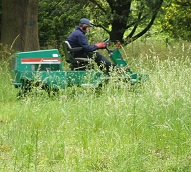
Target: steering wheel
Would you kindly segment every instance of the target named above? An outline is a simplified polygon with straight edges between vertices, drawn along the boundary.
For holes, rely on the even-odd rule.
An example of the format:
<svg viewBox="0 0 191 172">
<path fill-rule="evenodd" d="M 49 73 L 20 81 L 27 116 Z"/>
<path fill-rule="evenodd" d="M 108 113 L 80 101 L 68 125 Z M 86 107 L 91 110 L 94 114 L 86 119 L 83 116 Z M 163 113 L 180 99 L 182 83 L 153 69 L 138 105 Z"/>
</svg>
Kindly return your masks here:
<svg viewBox="0 0 191 172">
<path fill-rule="evenodd" d="M 110 39 L 111 38 L 108 38 L 103 41 L 103 42 L 107 44 L 108 44 L 108 43 Z"/>
<path fill-rule="evenodd" d="M 105 49 L 110 53 L 114 51 L 112 49 L 111 51 L 108 47 L 110 39 L 111 38 L 108 38 L 103 41 L 106 45 Z"/>
</svg>

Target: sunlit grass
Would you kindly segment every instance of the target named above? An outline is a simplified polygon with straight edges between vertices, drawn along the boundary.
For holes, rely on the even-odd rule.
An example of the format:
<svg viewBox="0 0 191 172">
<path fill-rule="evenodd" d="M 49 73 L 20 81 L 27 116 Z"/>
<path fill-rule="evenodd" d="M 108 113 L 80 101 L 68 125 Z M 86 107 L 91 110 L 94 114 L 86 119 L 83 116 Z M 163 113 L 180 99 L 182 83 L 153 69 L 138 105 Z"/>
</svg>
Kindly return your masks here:
<svg viewBox="0 0 191 172">
<path fill-rule="evenodd" d="M 191 105 L 191 92 L 190 88 L 191 82 L 189 78 L 191 74 L 190 57 L 190 50 L 188 44 L 184 50 L 181 45 L 176 47 L 174 51 L 170 51 L 165 48 L 161 51 L 161 47 L 147 45 L 147 48 L 139 49 L 142 53 L 137 53 L 135 57 L 129 52 L 126 57 L 130 62 L 133 72 L 149 73 L 150 80 L 140 85 L 131 86 L 127 83 L 119 82 L 112 81 L 102 89 L 101 94 L 95 94 L 94 90 L 90 89 L 69 88 L 61 91 L 60 96 L 49 98 L 47 94 L 35 95 L 18 100 L 16 96 L 18 90 L 12 87 L 10 83 L 11 79 L 10 71 L 0 67 L 0 77 L 1 81 L 0 90 L 0 160 L 0 171 L 64 171 L 137 171 L 191 171 L 191 165 L 190 147 L 191 139 Z M 125 47 L 128 53 L 128 47 Z"/>
</svg>

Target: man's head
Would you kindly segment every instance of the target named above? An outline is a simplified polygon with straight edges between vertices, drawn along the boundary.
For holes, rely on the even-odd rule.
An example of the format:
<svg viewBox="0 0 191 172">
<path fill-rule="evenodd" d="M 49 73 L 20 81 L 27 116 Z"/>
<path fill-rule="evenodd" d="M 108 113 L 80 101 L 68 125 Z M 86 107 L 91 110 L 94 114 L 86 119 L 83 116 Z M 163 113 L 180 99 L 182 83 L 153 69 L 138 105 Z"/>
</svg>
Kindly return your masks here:
<svg viewBox="0 0 191 172">
<path fill-rule="evenodd" d="M 80 24 L 85 24 L 89 26 L 90 27 L 92 27 L 93 26 L 89 20 L 90 19 L 84 18 L 83 17 L 80 21 Z"/>
<path fill-rule="evenodd" d="M 80 21 L 80 26 L 82 30 L 82 31 L 86 33 L 89 29 L 89 28 L 93 26 L 89 20 L 90 19 L 84 18 L 83 17 Z"/>
</svg>

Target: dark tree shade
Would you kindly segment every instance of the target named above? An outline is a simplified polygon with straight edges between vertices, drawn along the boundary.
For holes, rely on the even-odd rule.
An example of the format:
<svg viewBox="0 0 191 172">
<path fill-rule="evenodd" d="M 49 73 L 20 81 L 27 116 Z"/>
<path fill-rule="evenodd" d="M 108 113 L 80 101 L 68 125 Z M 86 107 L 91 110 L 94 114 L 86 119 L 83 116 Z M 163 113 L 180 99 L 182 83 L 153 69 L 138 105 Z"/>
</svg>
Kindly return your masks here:
<svg viewBox="0 0 191 172">
<path fill-rule="evenodd" d="M 107 31 L 110 36 L 111 40 L 115 41 L 118 40 L 123 42 L 124 40 L 124 34 L 127 30 L 128 34 L 126 37 L 124 42 L 129 43 L 137 39 L 143 35 L 150 29 L 154 22 L 156 18 L 157 14 L 160 9 L 163 2 L 163 0 L 142 0 L 138 1 L 134 0 L 105 0 L 104 6 L 101 0 L 88 0 L 91 2 L 95 5 L 94 10 L 95 11 L 94 15 L 97 16 L 95 25 L 101 27 L 106 31 Z M 110 29 L 108 29 L 110 24 L 111 25 Z M 95 15 L 98 14 L 100 15 Z"/>
</svg>

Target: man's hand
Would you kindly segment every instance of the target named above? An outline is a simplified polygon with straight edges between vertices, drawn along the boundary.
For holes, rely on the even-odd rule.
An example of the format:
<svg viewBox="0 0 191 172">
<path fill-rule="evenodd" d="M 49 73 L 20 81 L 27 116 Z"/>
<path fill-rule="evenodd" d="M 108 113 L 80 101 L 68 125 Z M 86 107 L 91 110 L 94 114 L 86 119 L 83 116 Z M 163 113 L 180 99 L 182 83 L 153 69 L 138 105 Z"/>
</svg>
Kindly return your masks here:
<svg viewBox="0 0 191 172">
<path fill-rule="evenodd" d="M 95 44 L 98 48 L 99 49 L 107 48 L 105 47 L 107 46 L 105 42 L 101 42 L 96 44 Z"/>
</svg>

